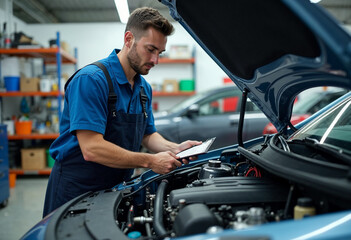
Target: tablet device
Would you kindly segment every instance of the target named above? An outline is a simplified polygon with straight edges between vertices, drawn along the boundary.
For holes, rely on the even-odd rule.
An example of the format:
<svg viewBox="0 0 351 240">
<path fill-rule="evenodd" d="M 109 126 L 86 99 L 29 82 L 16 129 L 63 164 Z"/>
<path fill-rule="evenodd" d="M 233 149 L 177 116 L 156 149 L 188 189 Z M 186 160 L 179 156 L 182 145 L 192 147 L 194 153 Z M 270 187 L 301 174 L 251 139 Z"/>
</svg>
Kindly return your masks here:
<svg viewBox="0 0 351 240">
<path fill-rule="evenodd" d="M 196 145 L 180 152 L 176 155 L 181 158 L 185 158 L 202 154 L 207 152 L 212 144 L 216 138 L 216 136 L 205 141 L 201 144 L 200 145 Z"/>
</svg>

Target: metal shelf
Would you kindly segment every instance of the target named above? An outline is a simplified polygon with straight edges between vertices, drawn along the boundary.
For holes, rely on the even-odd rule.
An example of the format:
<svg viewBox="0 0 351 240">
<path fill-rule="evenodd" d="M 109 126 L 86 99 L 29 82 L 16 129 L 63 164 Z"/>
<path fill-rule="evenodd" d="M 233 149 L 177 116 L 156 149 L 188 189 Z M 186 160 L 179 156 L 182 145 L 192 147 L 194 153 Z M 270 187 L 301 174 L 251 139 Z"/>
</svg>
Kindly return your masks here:
<svg viewBox="0 0 351 240">
<path fill-rule="evenodd" d="M 159 58 L 159 59 L 158 63 L 161 64 L 183 64 L 181 63 L 188 64 L 194 64 L 195 62 L 195 58 L 185 59 L 177 59 L 163 58 Z"/>
<path fill-rule="evenodd" d="M 51 171 L 51 168 L 45 168 L 47 169 L 32 170 L 16 169 L 11 169 L 10 168 L 9 173 L 12 173 L 18 175 L 50 175 Z"/>
<path fill-rule="evenodd" d="M 51 96 L 56 97 L 60 95 L 60 94 L 63 95 L 63 93 L 58 92 L 60 91 L 43 92 L 37 91 L 39 92 L 24 92 L 17 91 L 13 92 L 0 92 L 0 97 L 10 97 L 27 96 L 40 96 L 44 97 L 47 96 Z"/>
<path fill-rule="evenodd" d="M 52 140 L 56 139 L 59 135 L 59 133 L 49 133 L 45 134 L 34 133 L 30 134 L 14 135 L 8 135 L 8 140 L 16 140 L 33 139 L 44 139 L 42 140 L 48 139 L 52 139 Z"/>
<path fill-rule="evenodd" d="M 3 55 L 15 56 L 19 57 L 30 58 L 43 58 L 45 63 L 57 63 L 56 53 L 61 55 L 62 63 L 72 64 L 76 64 L 77 62 L 76 58 L 75 58 L 62 49 L 56 47 L 54 48 L 37 48 L 19 49 L 15 48 L 7 49 L 0 49 L 0 54 Z"/>
</svg>

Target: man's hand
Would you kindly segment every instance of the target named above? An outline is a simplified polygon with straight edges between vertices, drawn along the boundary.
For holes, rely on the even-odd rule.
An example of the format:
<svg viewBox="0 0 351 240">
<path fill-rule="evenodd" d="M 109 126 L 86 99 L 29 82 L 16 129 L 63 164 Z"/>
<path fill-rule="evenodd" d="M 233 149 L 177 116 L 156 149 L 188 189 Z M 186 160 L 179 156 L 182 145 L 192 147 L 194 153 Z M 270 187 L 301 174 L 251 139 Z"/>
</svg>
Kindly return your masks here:
<svg viewBox="0 0 351 240">
<path fill-rule="evenodd" d="M 170 151 L 165 151 L 167 152 L 161 152 L 154 155 L 155 156 L 155 160 L 150 167 L 153 172 L 160 174 L 165 174 L 170 172 L 178 167 L 179 167 L 182 165 L 178 158 L 175 154 Z"/>
<path fill-rule="evenodd" d="M 176 150 L 176 153 L 178 153 L 191 147 L 196 145 L 200 145 L 202 142 L 203 141 L 198 141 L 188 140 L 179 144 Z M 188 164 L 190 162 L 186 159 L 181 159 L 181 160 L 184 164 Z M 197 156 L 194 156 L 189 158 L 190 161 L 193 161 L 197 159 Z"/>
</svg>

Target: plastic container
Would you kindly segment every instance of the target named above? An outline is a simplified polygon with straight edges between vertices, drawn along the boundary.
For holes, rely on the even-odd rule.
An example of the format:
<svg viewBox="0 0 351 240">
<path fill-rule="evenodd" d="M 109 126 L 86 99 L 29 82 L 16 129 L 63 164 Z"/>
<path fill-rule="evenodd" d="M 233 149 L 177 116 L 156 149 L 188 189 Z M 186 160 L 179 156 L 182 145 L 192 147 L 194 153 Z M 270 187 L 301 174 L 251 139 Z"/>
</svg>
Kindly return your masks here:
<svg viewBox="0 0 351 240">
<path fill-rule="evenodd" d="M 194 80 L 190 79 L 189 80 L 185 79 L 184 80 L 180 80 L 179 85 L 179 90 L 182 91 L 194 91 Z"/>
<path fill-rule="evenodd" d="M 302 218 L 315 215 L 316 211 L 315 206 L 314 208 L 312 199 L 308 198 L 299 198 L 297 202 L 297 204 L 294 208 L 294 219 L 302 219 Z"/>
<path fill-rule="evenodd" d="M 20 77 L 18 76 L 6 76 L 4 77 L 5 87 L 8 92 L 15 91 L 19 91 L 20 89 Z"/>
<path fill-rule="evenodd" d="M 32 121 L 17 121 L 16 120 L 15 125 L 16 134 L 20 135 L 21 134 L 31 134 L 32 130 Z"/>
<path fill-rule="evenodd" d="M 5 119 L 4 124 L 7 125 L 7 131 L 8 135 L 14 135 L 15 131 L 14 121 L 12 120 L 6 120 Z"/>
<path fill-rule="evenodd" d="M 51 79 L 47 78 L 42 78 L 39 83 L 41 93 L 42 92 L 50 92 L 52 88 L 52 83 Z"/>
<path fill-rule="evenodd" d="M 49 149 L 46 150 L 47 158 L 47 165 L 50 169 L 51 168 L 54 166 L 55 161 L 51 156 L 49 152 Z"/>
</svg>

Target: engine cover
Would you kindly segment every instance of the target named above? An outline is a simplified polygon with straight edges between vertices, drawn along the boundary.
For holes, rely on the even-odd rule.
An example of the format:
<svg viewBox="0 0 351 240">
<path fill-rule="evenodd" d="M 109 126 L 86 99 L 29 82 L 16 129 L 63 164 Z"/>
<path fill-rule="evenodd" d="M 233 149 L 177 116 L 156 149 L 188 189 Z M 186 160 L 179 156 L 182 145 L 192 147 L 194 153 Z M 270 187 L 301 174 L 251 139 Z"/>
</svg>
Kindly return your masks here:
<svg viewBox="0 0 351 240">
<path fill-rule="evenodd" d="M 288 193 L 288 187 L 279 184 L 268 179 L 251 177 L 225 177 L 221 178 L 215 178 L 199 180 L 194 182 L 186 188 L 174 190 L 170 192 L 169 199 L 172 206 L 177 206 L 180 199 L 184 199 L 187 204 L 195 203 L 214 204 L 239 204 L 264 203 L 281 202 L 286 201 Z"/>
<path fill-rule="evenodd" d="M 199 204 L 194 204 L 188 205 L 181 209 L 175 221 L 173 226 L 175 233 L 179 236 L 183 236 L 201 233 L 205 233 L 207 229 L 212 226 L 218 225 L 218 222 L 214 214 L 210 211 L 206 205 L 197 203 Z"/>
</svg>

